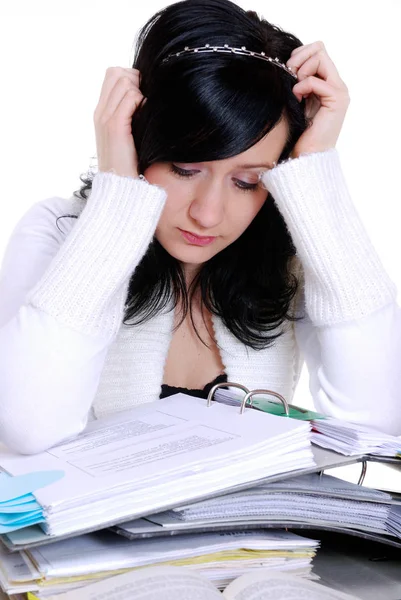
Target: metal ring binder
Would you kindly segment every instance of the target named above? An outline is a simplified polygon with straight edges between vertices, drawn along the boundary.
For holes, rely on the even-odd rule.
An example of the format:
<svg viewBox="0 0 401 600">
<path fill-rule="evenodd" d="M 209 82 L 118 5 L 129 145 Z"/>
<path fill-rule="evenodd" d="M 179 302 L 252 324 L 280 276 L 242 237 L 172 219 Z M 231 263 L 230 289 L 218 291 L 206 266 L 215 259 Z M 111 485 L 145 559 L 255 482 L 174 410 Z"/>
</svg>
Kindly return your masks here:
<svg viewBox="0 0 401 600">
<path fill-rule="evenodd" d="M 367 460 L 368 459 L 364 458 L 361 461 L 361 471 L 357 484 L 358 486 L 362 486 L 367 472 Z M 324 468 L 323 470 L 319 471 L 319 477 L 322 477 L 325 472 Z"/>
<path fill-rule="evenodd" d="M 243 399 L 241 405 L 240 413 L 242 414 L 244 411 L 248 400 L 251 400 L 252 404 L 252 397 L 257 394 L 267 394 L 272 395 L 278 398 L 281 402 L 283 404 L 286 416 L 289 416 L 289 406 L 287 402 L 284 397 L 277 393 L 270 390 L 264 389 L 256 389 L 258 390 L 253 390 L 247 393 Z"/>
<path fill-rule="evenodd" d="M 362 485 L 364 481 L 366 475 L 367 469 L 367 462 L 366 460 L 362 460 L 361 463 L 362 469 L 361 467 L 361 472 L 357 485 Z"/>
<path fill-rule="evenodd" d="M 213 396 L 216 390 L 221 387 L 235 387 L 240 389 L 246 393 L 247 395 L 250 391 L 244 385 L 232 382 L 223 382 L 217 384 L 212 387 L 208 395 L 207 400 L 207 406 L 210 407 L 212 402 Z M 243 410 L 241 410 L 242 414 Z"/>
<path fill-rule="evenodd" d="M 221 387 L 235 387 L 241 389 L 246 394 L 241 402 L 240 412 L 242 415 L 249 399 L 250 403 L 250 406 L 252 406 L 252 397 L 257 394 L 267 394 L 272 395 L 279 399 L 283 405 L 286 416 L 289 416 L 289 406 L 285 398 L 278 393 L 267 389 L 258 389 L 250 391 L 244 385 L 232 382 L 223 382 L 217 384 L 211 388 L 207 398 L 207 406 L 210 407 L 213 399 L 214 394 L 217 389 Z"/>
</svg>

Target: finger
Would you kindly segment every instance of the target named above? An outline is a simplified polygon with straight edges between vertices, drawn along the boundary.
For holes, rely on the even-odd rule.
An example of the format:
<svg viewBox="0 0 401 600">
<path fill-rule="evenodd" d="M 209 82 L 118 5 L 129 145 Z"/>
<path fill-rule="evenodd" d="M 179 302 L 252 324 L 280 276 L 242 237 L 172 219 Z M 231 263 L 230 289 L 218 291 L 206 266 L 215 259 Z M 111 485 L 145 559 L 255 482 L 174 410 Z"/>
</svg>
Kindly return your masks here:
<svg viewBox="0 0 401 600">
<path fill-rule="evenodd" d="M 305 44 L 297 47 L 291 52 L 291 57 L 292 57 L 306 50 L 310 53 L 312 53 L 318 49 L 319 48 L 325 48 L 324 43 L 321 41 L 317 41 L 309 44 Z"/>
<path fill-rule="evenodd" d="M 297 54 L 301 51 L 302 51 L 303 47 L 304 49 L 306 45 L 302 45 L 298 47 L 294 49 L 293 49 L 290 56 L 292 57 Z"/>
<path fill-rule="evenodd" d="M 130 76 L 136 81 L 139 81 L 140 77 L 140 73 L 138 69 L 124 68 L 123 67 L 124 72 Z"/>
<path fill-rule="evenodd" d="M 297 72 L 298 82 L 303 80 L 312 75 L 322 79 L 338 87 L 343 83 L 335 68 L 333 71 L 331 68 L 330 62 L 326 60 L 327 55 L 325 56 L 319 53 L 318 53 L 311 56 L 310 58 L 303 62 Z"/>
<path fill-rule="evenodd" d="M 128 81 L 121 77 L 117 82 L 114 87 L 110 92 L 107 104 L 104 108 L 103 112 L 98 113 L 102 120 L 105 121 L 109 120 L 115 113 L 124 96 L 128 93 L 131 95 L 137 96 L 141 98 L 143 97 L 141 93 L 132 83 Z"/>
<path fill-rule="evenodd" d="M 126 117 L 131 118 L 141 102 L 144 98 L 142 94 L 135 92 L 134 88 L 130 88 L 125 94 L 116 108 L 114 115 L 116 121 L 123 122 Z"/>
<path fill-rule="evenodd" d="M 102 114 L 106 107 L 108 103 L 110 94 L 119 79 L 123 77 L 128 77 L 136 85 L 138 76 L 132 73 L 130 69 L 127 69 L 119 67 L 109 67 L 106 71 L 99 98 L 98 104 L 96 108 L 96 112 Z"/>
<path fill-rule="evenodd" d="M 304 48 L 304 50 L 296 55 L 291 57 L 286 64 L 294 70 L 295 70 L 298 80 L 302 80 L 310 75 L 315 75 L 335 85 L 340 86 L 344 85 L 336 67 L 324 48 L 318 47 L 317 49 L 315 45 L 310 45 L 315 47 L 313 48 Z"/>
<path fill-rule="evenodd" d="M 338 94 L 338 90 L 326 81 L 312 76 L 310 76 L 298 83 L 293 88 L 293 92 L 299 100 L 304 96 L 307 96 L 312 93 L 316 95 L 323 106 L 330 107 L 339 102 L 340 98 Z"/>
</svg>

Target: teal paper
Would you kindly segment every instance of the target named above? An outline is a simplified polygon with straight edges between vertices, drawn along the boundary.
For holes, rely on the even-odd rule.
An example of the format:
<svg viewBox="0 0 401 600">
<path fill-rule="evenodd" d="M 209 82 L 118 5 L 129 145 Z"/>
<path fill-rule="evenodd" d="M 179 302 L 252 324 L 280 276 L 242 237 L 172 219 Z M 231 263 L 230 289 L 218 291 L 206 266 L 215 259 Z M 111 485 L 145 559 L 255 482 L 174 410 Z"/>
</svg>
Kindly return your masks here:
<svg viewBox="0 0 401 600">
<path fill-rule="evenodd" d="M 46 521 L 42 515 L 41 517 L 37 516 L 25 521 L 18 524 L 15 523 L 9 526 L 5 525 L 0 525 L 0 534 L 4 534 L 33 525 Z"/>
<path fill-rule="evenodd" d="M 14 500 L 57 481 L 64 476 L 64 471 L 58 470 L 52 470 L 48 471 L 39 471 L 17 476 L 10 476 L 5 473 L 0 473 L 0 503 Z"/>
<path fill-rule="evenodd" d="M 14 514 L 4 514 L 0 513 L 0 526 L 10 526 L 14 524 L 27 524 L 27 523 L 31 524 L 32 520 L 36 520 L 39 517 L 43 517 L 43 513 L 41 509 L 36 510 L 31 512 L 25 513 L 19 513 L 18 515 Z"/>
<path fill-rule="evenodd" d="M 23 506 L 28 503 L 35 501 L 35 497 L 31 494 L 27 494 L 5 502 L 0 502 L 0 512 L 6 507 Z"/>
<path fill-rule="evenodd" d="M 23 546 L 28 544 L 37 543 L 50 539 L 47 533 L 46 535 L 39 525 L 31 525 L 33 526 L 22 528 L 8 532 L 5 536 L 0 536 L 0 539 L 4 537 L 5 541 L 17 546 Z"/>
<path fill-rule="evenodd" d="M 12 514 L 25 513 L 30 512 L 36 510 L 41 510 L 41 507 L 37 501 L 32 497 L 32 502 L 26 502 L 22 504 L 8 505 L 0 504 L 0 521 L 3 514 Z"/>
</svg>

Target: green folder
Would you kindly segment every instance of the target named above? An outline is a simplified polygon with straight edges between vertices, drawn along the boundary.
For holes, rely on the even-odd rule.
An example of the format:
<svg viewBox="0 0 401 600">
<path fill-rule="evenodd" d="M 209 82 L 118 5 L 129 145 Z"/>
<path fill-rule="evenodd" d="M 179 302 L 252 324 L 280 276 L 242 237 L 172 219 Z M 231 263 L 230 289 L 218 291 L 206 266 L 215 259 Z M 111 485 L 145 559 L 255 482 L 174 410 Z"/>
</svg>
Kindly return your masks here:
<svg viewBox="0 0 401 600">
<path fill-rule="evenodd" d="M 286 414 L 282 403 L 269 400 L 261 396 L 257 398 L 252 398 L 252 406 L 257 409 L 278 416 L 286 416 Z M 323 419 L 327 418 L 326 416 L 317 412 L 301 408 L 293 405 L 289 405 L 289 417 L 300 420 L 308 420 Z"/>
</svg>

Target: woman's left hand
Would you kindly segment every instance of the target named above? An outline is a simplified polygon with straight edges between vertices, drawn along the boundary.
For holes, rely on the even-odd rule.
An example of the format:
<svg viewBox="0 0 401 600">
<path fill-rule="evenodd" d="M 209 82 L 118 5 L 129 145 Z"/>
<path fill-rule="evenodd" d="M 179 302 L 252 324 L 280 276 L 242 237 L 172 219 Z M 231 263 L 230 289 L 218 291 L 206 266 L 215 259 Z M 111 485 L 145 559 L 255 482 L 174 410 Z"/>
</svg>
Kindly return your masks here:
<svg viewBox="0 0 401 600">
<path fill-rule="evenodd" d="M 286 64 L 294 71 L 298 78 L 298 82 L 293 86 L 293 92 L 299 101 L 306 96 L 305 115 L 311 122 L 310 126 L 305 130 L 296 143 L 291 153 L 291 158 L 295 158 L 304 153 L 320 152 L 334 147 L 339 136 L 350 101 L 347 87 L 340 77 L 334 64 L 328 55 L 323 42 L 319 41 L 310 44 L 301 46 L 293 50 L 290 58 Z"/>
</svg>

